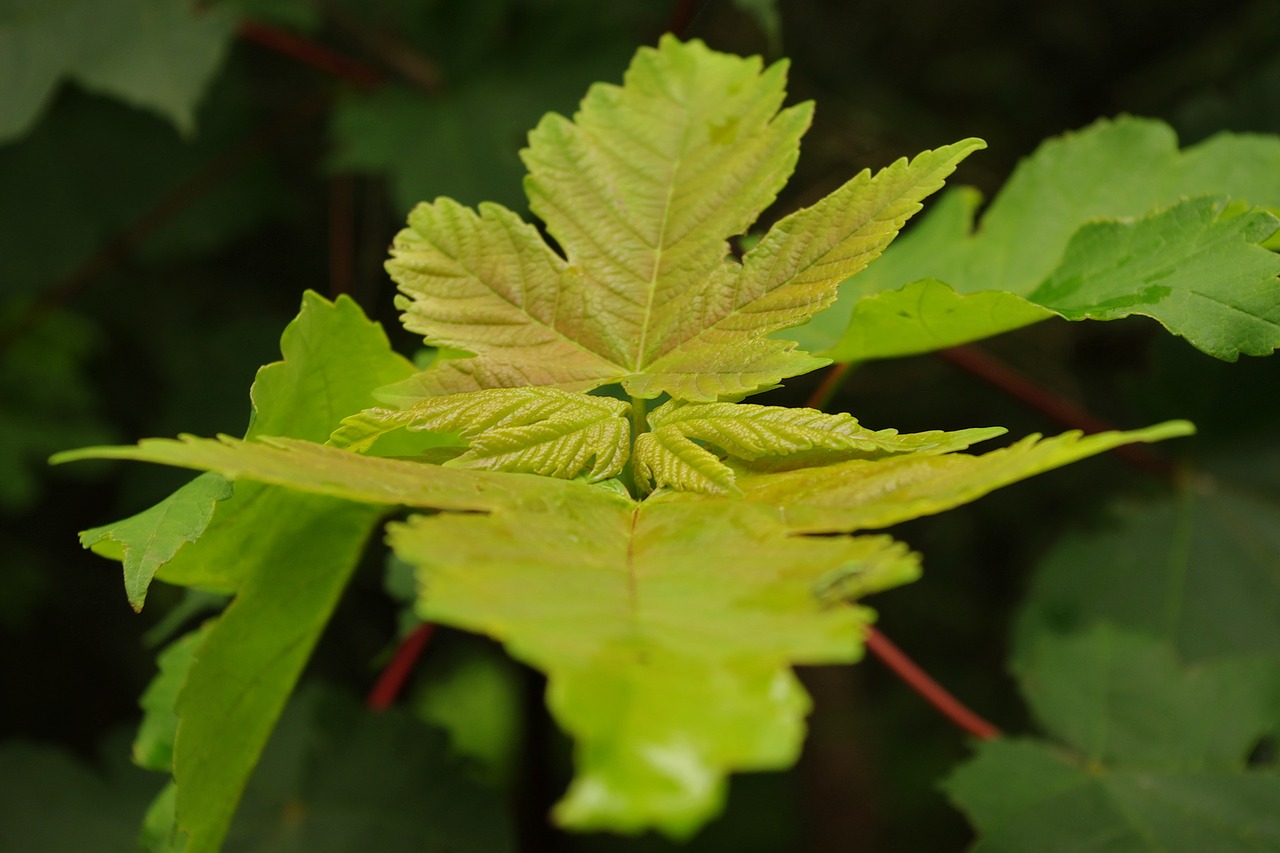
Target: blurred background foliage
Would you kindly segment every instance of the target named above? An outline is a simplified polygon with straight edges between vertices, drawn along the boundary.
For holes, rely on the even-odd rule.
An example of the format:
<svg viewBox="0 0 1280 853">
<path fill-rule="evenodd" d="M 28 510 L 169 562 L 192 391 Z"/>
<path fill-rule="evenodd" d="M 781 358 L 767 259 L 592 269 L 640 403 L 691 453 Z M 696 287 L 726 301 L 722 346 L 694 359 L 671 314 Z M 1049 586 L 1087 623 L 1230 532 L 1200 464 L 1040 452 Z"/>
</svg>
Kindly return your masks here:
<svg viewBox="0 0 1280 853">
<path fill-rule="evenodd" d="M 524 210 L 518 148 L 544 111 L 570 112 L 592 80 L 617 80 L 635 48 L 670 30 L 725 51 L 791 58 L 791 98 L 817 100 L 817 117 L 779 211 L 815 201 L 862 168 L 974 134 L 991 144 L 956 176 L 990 196 L 1039 140 L 1121 112 L 1165 118 L 1188 145 L 1221 130 L 1280 132 L 1280 5 L 1271 0 L 1076 0 L 1031 4 L 999 0 L 695 0 L 473 0 L 221 0 L 0 0 L 0 368 L 0 672 L 0 849 L 132 850 L 139 820 L 160 782 L 127 765 L 127 744 L 168 611 L 187 604 L 158 584 L 141 616 L 128 609 L 115 565 L 80 550 L 74 532 L 140 511 L 184 480 L 180 473 L 145 466 L 46 468 L 47 454 L 68 447 L 178 433 L 243 432 L 254 369 L 278 357 L 278 337 L 306 288 L 353 295 L 408 353 L 416 342 L 399 331 L 382 262 L 391 238 L 413 202 L 446 194 L 470 205 L 490 199 Z M 450 849 L 667 850 L 659 839 L 573 838 L 551 831 L 542 817 L 567 780 L 567 749 L 540 709 L 538 681 L 477 639 L 439 631 L 399 717 L 360 722 L 371 753 L 343 752 L 356 695 L 368 688 L 397 638 L 396 575 L 372 552 L 324 639 L 308 680 L 342 686 L 308 691 L 271 748 L 228 849 L 341 849 L 341 833 L 297 818 L 347 798 L 335 776 L 311 773 L 328 759 L 377 787 L 370 798 L 392 812 L 422 812 L 422 798 L 401 789 L 451 778 Z M 1042 559 L 1041 596 L 1018 623 L 1060 620 L 1109 583 L 1094 536 L 1119 500 L 1157 543 L 1175 500 L 1161 480 L 1110 457 L 1082 464 L 897 532 L 926 556 L 926 580 L 876 601 L 885 631 L 970 704 L 1012 731 L 1028 722 L 1006 668 L 1013 615 Z M 852 669 L 805 672 L 818 706 L 806 757 L 793 773 L 735 777 L 729 810 L 687 850 L 961 850 L 972 834 L 938 783 L 969 752 L 965 739 L 871 661 Z M 1222 512 L 1267 531 L 1280 487 L 1275 363 L 1217 364 L 1143 322 L 1042 325 L 982 345 L 1056 394 L 1122 427 L 1190 416 L 1203 431 L 1173 451 L 1205 459 L 1272 509 Z M 831 404 L 872 426 L 908 430 L 1002 424 L 1014 434 L 1058 431 L 1060 424 L 936 355 L 859 367 Z M 404 752 L 405 725 L 435 732 L 414 749 L 441 762 L 438 773 L 378 774 Z M 801 404 L 821 377 L 806 376 L 766 402 Z M 1140 621 L 1141 604 L 1119 602 L 1109 612 Z M 1276 602 L 1274 581 L 1257 593 L 1266 607 Z"/>
</svg>

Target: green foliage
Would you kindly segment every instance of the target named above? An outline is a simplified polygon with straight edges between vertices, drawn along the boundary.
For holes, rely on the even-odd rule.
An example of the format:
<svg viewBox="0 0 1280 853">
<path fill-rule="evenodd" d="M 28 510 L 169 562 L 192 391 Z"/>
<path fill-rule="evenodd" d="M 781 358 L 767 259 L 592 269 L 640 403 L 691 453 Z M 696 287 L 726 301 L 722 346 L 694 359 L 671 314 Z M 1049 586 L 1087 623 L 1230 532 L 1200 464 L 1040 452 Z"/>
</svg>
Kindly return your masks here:
<svg viewBox="0 0 1280 853">
<path fill-rule="evenodd" d="M 981 746 L 975 759 L 952 776 L 946 787 L 983 835 L 975 851 L 1068 850 L 1100 846 L 1119 851 L 1269 850 L 1280 843 L 1280 824 L 1273 805 L 1280 799 L 1280 780 L 1273 771 L 1247 769 L 1247 761 L 1260 736 L 1280 732 L 1280 670 L 1266 660 L 1241 658 L 1185 667 L 1162 641 L 1098 625 L 1087 632 L 1046 642 L 1029 649 L 1019 674 L 1032 711 L 1060 745 L 1026 739 L 1000 740 Z"/>
<path fill-rule="evenodd" d="M 447 196 L 471 205 L 487 199 L 520 210 L 527 204 L 519 185 L 524 170 L 517 152 L 529 128 L 548 110 L 569 111 L 590 82 L 614 74 L 635 49 L 634 31 L 659 31 L 668 11 L 660 4 L 600 4 L 586 0 L 547 0 L 534 6 L 509 0 L 470 3 L 399 3 L 372 10 L 362 4 L 352 4 L 352 11 L 372 18 L 374 23 L 421 47 L 430 62 L 418 62 L 413 81 L 390 82 L 373 91 L 344 91 L 332 114 L 330 126 L 334 149 L 328 164 L 334 170 L 388 177 L 398 217 L 423 199 Z"/>
<path fill-rule="evenodd" d="M 346 419 L 328 443 L 354 452 L 366 450 L 384 433 L 400 428 L 455 433 L 470 443 L 466 451 L 444 463 L 457 466 L 533 473 L 570 479 L 584 473 L 591 482 L 617 477 L 626 461 L 630 443 L 627 403 L 609 398 L 578 395 L 543 387 L 498 388 L 420 400 L 404 410 L 371 409 Z"/>
<path fill-rule="evenodd" d="M 737 493 L 734 470 L 707 447 L 717 447 L 734 460 L 770 469 L 827 463 L 848 458 L 876 459 L 899 453 L 935 453 L 961 450 L 973 443 L 1003 434 L 1003 428 L 965 430 L 953 434 L 937 431 L 903 436 L 893 429 L 874 431 L 862 427 L 848 414 L 827 415 L 815 410 L 718 403 L 688 404 L 670 401 L 648 414 L 649 431 L 637 437 L 635 444 L 636 482 L 647 491 L 650 485 L 684 491 L 716 494 Z"/>
<path fill-rule="evenodd" d="M 370 845 L 388 853 L 461 850 L 513 851 L 513 829 L 497 794 L 471 780 L 472 766 L 451 754 L 444 733 L 398 710 L 372 714 L 335 689 L 307 683 L 293 696 L 245 791 L 243 804 L 222 848 L 229 853 L 296 851 L 348 851 Z M 66 851 L 85 849 L 85 838 L 91 839 L 91 849 L 108 853 L 183 849 L 179 839 L 169 837 L 174 791 L 172 784 L 159 794 L 140 839 L 136 819 L 157 788 L 157 778 L 121 761 L 126 751 L 117 749 L 122 739 L 112 734 L 103 745 L 104 760 L 93 765 L 51 747 L 16 741 L 0 745 L 0 770 L 8 783 L 0 791 L 0 842 L 5 850 Z M 177 653 L 189 658 L 194 633 L 162 653 L 162 673 L 147 692 L 159 698 L 161 692 L 178 687 L 184 664 Z"/>
<path fill-rule="evenodd" d="M 144 715 L 133 744 L 133 759 L 135 764 L 146 769 L 161 772 L 171 772 L 173 768 L 173 755 L 178 719 L 175 709 L 178 697 L 192 667 L 196 653 L 206 638 L 209 625 L 189 633 L 170 643 L 159 656 L 157 662 L 159 673 L 150 683 L 140 700 Z"/>
<path fill-rule="evenodd" d="M 847 596 L 904 582 L 919 573 L 915 556 L 886 537 L 794 539 L 765 507 L 635 503 L 598 489 L 555 513 L 501 512 L 486 516 L 420 516 L 390 527 L 390 543 L 401 558 L 420 567 L 420 616 L 501 637 L 513 656 L 548 672 L 548 707 L 576 743 L 577 777 L 555 814 L 562 823 L 576 828 L 633 831 L 655 826 L 675 836 L 689 835 L 722 805 L 725 770 L 786 767 L 797 758 L 808 700 L 786 663 L 850 662 L 858 657 L 857 628 L 870 617 L 866 610 L 836 606 L 813 593 L 814 587 L 835 573 L 852 573 L 860 589 L 848 588 Z M 727 566 L 733 566 L 734 584 L 721 582 Z"/>
<path fill-rule="evenodd" d="M 1043 564 L 1016 626 L 1021 648 L 1039 633 L 1080 631 L 1098 620 L 1158 637 L 1186 661 L 1198 662 L 1242 654 L 1266 655 L 1280 663 L 1280 636 L 1270 629 L 1280 618 L 1280 579 L 1274 569 L 1280 562 L 1280 517 L 1276 509 L 1274 476 L 1267 491 L 1259 491 L 1253 484 L 1210 470 L 1184 482 L 1176 496 L 1147 504 L 1120 508 L 1106 529 L 1063 540 Z M 1251 464 L 1265 468 L 1268 454 L 1250 454 Z"/>
<path fill-rule="evenodd" d="M 1122 445 L 1189 435 L 1185 420 L 1124 432 L 1027 438 L 978 456 L 959 452 L 1004 431 L 998 428 L 911 433 L 863 428 L 853 417 L 736 402 L 828 363 L 770 335 L 801 325 L 843 294 L 872 294 L 851 309 L 860 359 L 899 345 L 881 321 L 906 329 L 909 346 L 938 346 L 1056 315 L 1107 318 L 1143 310 L 1217 355 L 1268 352 L 1276 261 L 1260 244 L 1275 228 L 1271 215 L 1238 202 L 1241 185 L 1224 178 L 1223 155 L 1270 157 L 1270 147 L 1219 142 L 1182 156 L 1158 127 L 1126 120 L 1081 135 L 1100 164 L 1151 138 L 1172 151 L 1106 186 L 1060 206 L 1049 191 L 1078 152 L 1066 142 L 1023 169 L 971 237 L 974 196 L 951 194 L 904 246 L 864 272 L 963 158 L 983 145 L 973 138 L 860 174 L 817 203 L 780 219 L 738 260 L 728 247 L 778 195 L 795 165 L 810 106 L 782 108 L 786 70 L 668 38 L 636 55 L 622 86 L 594 85 L 572 120 L 551 113 L 530 134 L 525 189 L 554 244 L 506 207 L 441 199 L 415 207 L 389 261 L 406 328 L 449 352 L 423 372 L 399 356 L 351 300 L 308 296 L 280 342 L 284 360 L 261 369 L 251 393 L 255 411 L 246 437 L 147 439 L 134 446 L 66 452 L 57 459 L 136 459 L 214 472 L 155 509 L 83 536 L 125 561 L 130 598 L 139 605 L 150 579 L 235 595 L 222 614 L 165 654 L 137 751 L 148 766 L 172 766 L 174 780 L 149 813 L 146 835 L 159 849 L 212 850 L 237 839 L 232 816 L 270 734 L 370 535 L 389 506 L 429 510 L 388 524 L 389 547 L 416 572 L 419 617 L 488 636 L 548 677 L 547 707 L 574 744 L 574 777 L 553 815 L 566 828 L 689 837 L 723 807 L 728 773 L 789 767 L 798 757 L 810 702 L 792 666 L 857 661 L 872 613 L 859 599 L 918 577 L 920 557 L 886 535 L 849 535 L 952 509 L 1006 485 Z M 1228 843 L 1198 818 L 1207 780 L 1220 778 L 1250 808 L 1274 795 L 1273 774 L 1245 770 L 1248 748 L 1270 730 L 1280 686 L 1267 661 L 1228 660 L 1191 673 L 1171 650 L 1108 627 L 1027 649 L 1020 676 L 1039 719 L 1078 759 L 1038 743 L 995 743 L 950 784 L 990 845 L 1052 842 L 1042 815 L 1059 791 L 1083 789 L 1082 822 L 1110 819 L 1141 779 L 1154 778 L 1190 811 L 1151 832 Z M 392 815 L 418 806 L 348 786 L 350 770 L 309 778 L 276 800 L 314 802 L 316 820 L 284 821 L 275 840 L 313 850 L 323 843 L 446 844 L 413 828 L 395 836 L 394 821 L 346 822 L 351 803 Z M 398 764 L 410 727 L 368 736 L 349 708 L 337 722 L 356 733 L 338 765 Z M 1197 703 L 1234 689 L 1231 723 L 1203 738 Z M 994 765 L 1009 779 L 1033 778 L 1004 800 L 984 793 Z M 927 259 L 930 271 L 889 286 L 861 283 L 887 263 L 889 280 Z M 970 270 L 986 292 L 956 284 L 949 273 Z M 1162 738 L 1185 736 L 1182 752 L 1161 754 Z M 1207 196 L 1183 202 L 1159 194 L 1192 188 Z M 1247 825 L 1259 839 L 1274 831 L 1264 819 Z M 1157 701 L 1135 710 L 1142 685 Z M 585 394 L 605 387 L 630 401 Z M 1234 309 L 1202 312 L 1195 299 Z"/>
<path fill-rule="evenodd" d="M 447 732 L 451 753 L 469 760 L 468 775 L 489 787 L 512 793 L 517 791 L 520 749 L 526 734 L 520 712 L 520 670 L 498 647 L 479 643 L 472 635 L 457 635 L 456 639 L 467 641 L 450 645 L 437 642 L 432 646 L 432 668 L 416 686 L 409 704 L 420 719 Z M 410 576 L 407 591 L 409 600 L 416 597 L 416 588 Z"/>
<path fill-rule="evenodd" d="M 181 547 L 200 538 L 210 523 L 216 503 L 231 497 L 232 491 L 229 483 L 217 474 L 207 474 L 197 478 L 155 506 L 135 516 L 117 523 L 84 531 L 80 534 L 81 544 L 106 557 L 122 561 L 124 568 L 126 594 L 135 610 L 141 610 L 145 600 L 146 591 L 159 567 L 172 559 Z"/>
<path fill-rule="evenodd" d="M 1045 144 L 1019 168 L 976 225 L 973 218 L 980 200 L 974 191 L 952 190 L 913 232 L 868 273 L 842 286 L 840 304 L 797 333 L 803 346 L 843 361 L 909 354 L 978 339 L 1056 315 L 1071 319 L 1114 319 L 1135 314 L 1149 315 L 1208 354 L 1234 362 L 1240 353 L 1266 356 L 1280 344 L 1280 317 L 1272 294 L 1280 258 L 1260 247 L 1278 228 L 1273 212 L 1280 206 L 1280 139 L 1222 135 L 1181 152 L 1170 129 L 1156 122 L 1125 118 L 1099 124 Z"/>
<path fill-rule="evenodd" d="M 988 743 L 946 783 L 949 792 L 983 834 L 977 850 L 1078 849 L 1105 839 L 1109 850 L 1264 850 L 1280 842 L 1275 805 L 1280 799 L 1273 744 L 1280 733 L 1280 649 L 1273 630 L 1280 605 L 1276 455 L 1269 441 L 1235 433 L 1183 474 L 1171 496 L 1117 507 L 1097 529 L 1072 533 L 1055 546 L 1037 572 L 1016 623 L 1012 663 L 1030 709 L 1050 739 Z M 1233 389 L 1187 387 L 1188 396 L 1207 395 L 1220 405 L 1234 396 Z M 1242 425 L 1233 412 L 1209 413 L 1210 432 L 1224 424 Z"/>
<path fill-rule="evenodd" d="M 424 396 L 497 387 L 546 384 L 579 392 L 618 382 L 633 396 L 652 399 L 665 392 L 691 402 L 743 397 L 825 364 L 765 334 L 802 323 L 835 298 L 835 286 L 874 259 L 962 158 L 983 144 L 972 139 L 895 164 L 873 177 L 865 171 L 817 205 L 779 221 L 740 263 L 728 258 L 727 238 L 743 232 L 774 198 L 794 166 L 811 111 L 806 104 L 781 111 L 785 63 L 760 72 L 760 62 L 712 53 L 697 43 L 682 46 L 667 37 L 659 50 L 639 53 L 622 86 L 594 85 L 573 121 L 551 113 L 530 135 L 530 147 L 524 151 L 530 206 L 565 253 L 563 259 L 513 213 L 495 204 L 482 204 L 478 214 L 447 199 L 417 207 L 396 239 L 388 269 L 401 288 L 406 328 L 424 334 L 429 344 L 474 353 L 475 358 L 450 360 L 419 377 L 413 387 Z"/>
<path fill-rule="evenodd" d="M 114 749 L 122 739 L 113 737 L 103 748 L 104 759 L 99 767 L 88 765 L 62 749 L 26 741 L 7 741 L 0 746 L 0 777 L 7 781 L 0 789 L 0 850 L 56 851 L 82 849 L 86 838 L 92 839 L 93 849 L 109 853 L 137 853 L 138 817 L 158 786 L 153 776 L 127 764 L 125 749 Z"/>
<path fill-rule="evenodd" d="M 9 223 L 11 237 L 0 260 L 0 273 L 11 293 L 29 293 L 65 279 L 146 213 L 252 128 L 253 113 L 242 96 L 245 83 L 235 75 L 223 79 L 209 94 L 209 112 L 196 139 L 183 142 L 163 123 L 148 115 L 102 99 L 71 93 L 59 101 L 59 108 L 21 140 L 0 148 L 0 181 L 9 190 L 0 197 L 0 215 Z M 284 191 L 280 177 L 260 163 L 252 163 L 167 220 L 134 256 L 150 268 L 215 251 L 255 230 L 295 202 Z M 62 340 L 77 340 L 80 335 L 64 333 Z M 92 327 L 86 317 L 78 323 Z"/>
<path fill-rule="evenodd" d="M 286 851 L 334 853 L 367 847 L 392 853 L 463 850 L 514 851 L 513 829 L 496 794 L 467 778 L 468 766 L 450 755 L 442 733 L 397 710 L 373 715 L 338 691 L 305 685 L 286 710 L 245 793 L 245 803 L 232 826 L 224 849 L 228 851 Z"/>
<path fill-rule="evenodd" d="M 375 507 L 244 484 L 228 499 L 217 502 L 204 535 L 187 545 L 188 525 L 133 524 L 116 526 L 111 534 L 126 555 L 137 549 L 173 555 L 159 575 L 170 582 L 234 592 L 237 596 L 209 630 L 175 703 L 179 722 L 174 744 L 176 836 L 189 835 L 188 851 L 218 849 L 237 802 L 271 730 L 350 574 L 379 513 Z M 391 352 L 384 334 L 347 298 L 334 304 L 309 294 L 298 318 L 282 335 L 283 361 L 262 368 L 251 394 L 256 404 L 248 435 L 259 435 L 262 428 L 323 442 L 345 414 L 371 403 L 371 387 L 406 376 L 413 369 L 409 362 Z"/>
<path fill-rule="evenodd" d="M 61 80 L 70 79 L 90 90 L 105 93 L 164 115 L 183 133 L 190 134 L 194 128 L 195 106 L 221 62 L 234 26 L 234 17 L 224 9 L 196 9 L 177 0 L 5 0 L 0 9 L 0 85 L 7 94 L 0 108 L 0 142 L 14 139 L 34 123 Z"/>
<path fill-rule="evenodd" d="M 846 531 L 883 528 L 914 518 L 949 510 L 1016 481 L 1136 441 L 1157 441 L 1192 433 L 1190 423 L 1171 421 L 1142 430 L 1100 433 L 1085 436 L 1073 431 L 1045 439 L 1033 434 L 1007 447 L 978 456 L 955 453 L 936 455 L 928 451 L 897 455 L 878 460 L 855 459 L 816 468 L 744 477 L 737 482 L 747 501 L 786 507 L 787 525 L 799 532 Z"/>
</svg>

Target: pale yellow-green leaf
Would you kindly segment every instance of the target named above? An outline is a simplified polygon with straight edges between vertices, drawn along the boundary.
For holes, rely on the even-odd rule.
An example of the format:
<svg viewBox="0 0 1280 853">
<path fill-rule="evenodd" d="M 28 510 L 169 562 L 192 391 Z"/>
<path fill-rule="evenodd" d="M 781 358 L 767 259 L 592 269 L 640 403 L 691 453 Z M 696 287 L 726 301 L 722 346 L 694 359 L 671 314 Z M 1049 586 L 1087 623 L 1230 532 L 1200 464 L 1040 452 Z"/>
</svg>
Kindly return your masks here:
<svg viewBox="0 0 1280 853">
<path fill-rule="evenodd" d="M 741 266 L 728 263 L 696 289 L 685 291 L 663 308 L 671 319 L 642 375 L 625 383 L 633 395 L 648 397 L 664 391 L 679 399 L 701 401 L 740 396 L 772 385 L 782 378 L 811 370 L 827 362 L 795 350 L 795 343 L 767 338 L 767 334 L 800 324 L 835 301 L 839 283 L 862 270 L 886 248 L 909 217 L 921 208 L 921 201 L 939 188 L 963 158 L 986 145 L 981 140 L 970 139 L 896 162 L 873 176 L 867 169 L 815 205 L 792 214 L 777 223 L 745 257 Z"/>
<path fill-rule="evenodd" d="M 630 445 L 629 404 L 617 399 L 564 392 L 554 388 L 525 387 L 487 390 L 422 400 L 411 409 L 421 414 L 421 428 L 459 432 L 470 444 L 468 451 L 447 464 L 464 467 L 519 471 L 572 479 L 586 470 L 588 480 L 597 481 L 618 475 L 627 460 Z"/>
<path fill-rule="evenodd" d="M 876 460 L 853 460 L 820 467 L 739 477 L 736 481 L 746 501 L 774 507 L 781 521 L 792 531 L 810 533 L 843 532 L 884 528 L 910 519 L 941 512 L 969 502 L 1006 485 L 1128 443 L 1157 441 L 1192 434 L 1195 428 L 1187 421 L 1170 421 L 1143 429 L 1083 436 L 1075 431 L 1045 439 L 1033 434 L 1008 447 L 977 456 L 957 453 L 900 455 Z M 697 495 L 672 492 L 658 500 L 678 502 L 700 499 Z"/>
<path fill-rule="evenodd" d="M 612 398 L 570 393 L 554 388 L 533 386 L 482 390 L 422 399 L 405 410 L 370 409 L 346 419 L 330 439 L 331 445 L 359 451 L 387 432 L 401 428 L 458 434 L 469 443 L 468 450 L 446 463 L 450 466 L 531 473 L 570 479 L 584 473 L 591 482 L 616 477 L 627 461 L 630 443 L 629 404 Z"/>
<path fill-rule="evenodd" d="M 638 435 L 634 446 L 632 462 L 635 482 L 640 490 L 647 492 L 656 485 L 684 491 L 724 494 L 737 492 L 734 482 L 734 472 L 713 453 L 692 440 L 676 427 Z"/>
<path fill-rule="evenodd" d="M 828 363 L 768 334 L 803 323 L 835 299 L 837 284 L 876 258 L 920 204 L 981 141 L 971 139 L 894 164 L 873 176 L 866 170 L 828 198 L 783 220 L 740 262 L 730 256 L 729 238 L 743 234 L 774 199 L 793 169 L 811 111 L 807 103 L 782 110 L 786 63 L 762 69 L 760 61 L 716 53 L 697 41 L 682 43 L 668 35 L 656 49 L 641 48 L 621 85 L 594 85 L 572 120 L 552 114 L 540 121 L 522 155 L 530 173 L 525 184 L 533 212 L 542 218 L 563 255 L 550 248 L 532 227 L 501 206 L 482 204 L 478 214 L 446 198 L 417 207 L 395 244 L 388 270 L 399 285 L 405 325 L 434 345 L 472 353 L 475 357 L 448 359 L 390 391 L 398 400 L 488 388 L 542 385 L 580 392 L 619 381 L 633 397 L 651 399 L 662 395 L 697 402 L 738 399 Z"/>
<path fill-rule="evenodd" d="M 358 453 L 362 453 L 368 450 L 382 437 L 392 432 L 408 427 L 415 420 L 412 411 L 373 407 L 343 418 L 339 427 L 333 431 L 326 444 L 340 449 Z"/>
<path fill-rule="evenodd" d="M 714 494 L 737 493 L 734 469 L 720 460 L 707 446 L 715 447 L 751 468 L 755 462 L 767 470 L 833 462 L 852 457 L 870 459 L 897 453 L 939 453 L 962 449 L 973 443 L 1002 434 L 1003 428 L 975 429 L 949 433 L 938 431 L 901 436 L 896 430 L 868 430 L 847 413 L 827 414 L 810 408 L 790 408 L 728 403 L 685 404 L 673 400 L 655 409 L 647 419 L 652 430 L 636 439 L 633 460 L 637 484 L 646 489 L 652 486 Z"/>
<path fill-rule="evenodd" d="M 735 459 L 730 461 L 736 472 L 758 474 L 821 466 L 848 459 L 872 460 L 904 454 L 936 455 L 963 450 L 973 445 L 1005 434 L 1007 430 L 1002 427 L 985 427 L 949 431 L 935 430 L 903 434 L 894 429 L 868 430 L 863 434 L 863 439 L 876 445 L 876 449 L 870 452 L 837 450 L 821 447 L 777 457 L 763 457 L 755 460 Z"/>
<path fill-rule="evenodd" d="M 759 57 L 747 59 L 714 52 L 697 40 L 683 44 L 666 35 L 657 49 L 640 49 L 621 86 L 595 84 L 572 121 L 551 113 L 540 122 L 522 156 L 530 171 L 526 184 L 531 208 L 563 248 L 572 267 L 581 271 L 580 298 L 588 308 L 579 337 L 617 364 L 639 373 L 661 350 L 669 326 L 680 323 L 672 304 L 699 289 L 723 266 L 728 250 L 726 238 L 745 232 L 785 183 L 798 159 L 798 140 L 808 126 L 812 111 L 810 103 L 778 112 L 785 97 L 786 62 L 777 63 L 762 71 Z"/>
<path fill-rule="evenodd" d="M 487 511 L 500 507 L 522 507 L 555 513 L 562 503 L 596 487 L 571 481 L 533 475 L 452 468 L 415 462 L 366 456 L 306 441 L 272 437 L 247 441 L 223 435 L 214 440 L 186 435 L 176 439 L 145 439 L 135 446 L 87 448 L 58 454 L 51 461 L 58 463 L 87 459 L 128 459 L 217 472 L 232 480 L 244 479 L 368 504 L 399 505 L 465 511 Z"/>
<path fill-rule="evenodd" d="M 443 360 L 417 378 L 423 392 L 438 395 L 484 388 L 547 385 L 583 391 L 617 379 L 621 369 L 589 346 L 579 333 L 589 309 L 578 292 L 579 275 L 545 244 L 535 229 L 498 204 L 482 204 L 479 214 L 445 197 L 431 204 L 419 204 L 409 216 L 409 226 L 396 236 L 387 268 L 404 295 L 397 299 L 405 326 L 434 345 L 472 352 L 478 357 Z"/>
<path fill-rule="evenodd" d="M 790 535 L 771 509 L 739 501 L 722 505 L 631 503 L 596 488 L 590 500 L 576 500 L 555 516 L 498 510 L 489 516 L 444 514 L 391 525 L 389 542 L 401 558 L 419 567 L 421 617 L 483 633 L 503 642 L 511 654 L 548 674 L 548 702 L 556 721 L 575 739 L 575 779 L 554 813 L 558 823 L 574 828 L 633 832 L 654 826 L 674 836 L 687 836 L 720 807 L 729 771 L 788 767 L 797 757 L 809 702 L 789 666 L 858 660 L 869 611 L 840 603 L 849 597 L 916 578 L 919 558 L 887 537 L 799 537 Z"/>
</svg>

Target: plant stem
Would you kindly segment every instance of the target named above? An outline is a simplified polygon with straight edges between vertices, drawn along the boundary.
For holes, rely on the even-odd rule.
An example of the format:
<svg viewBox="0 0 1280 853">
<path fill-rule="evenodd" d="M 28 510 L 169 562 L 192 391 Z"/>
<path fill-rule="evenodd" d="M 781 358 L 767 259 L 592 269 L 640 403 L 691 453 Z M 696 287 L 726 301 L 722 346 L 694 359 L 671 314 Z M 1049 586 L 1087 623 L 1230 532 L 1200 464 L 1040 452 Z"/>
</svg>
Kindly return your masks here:
<svg viewBox="0 0 1280 853">
<path fill-rule="evenodd" d="M 304 37 L 271 25 L 248 19 L 240 23 L 237 33 L 239 37 L 303 64 L 367 89 L 375 87 L 382 82 L 382 74 L 360 62 Z"/>
<path fill-rule="evenodd" d="M 1117 427 L 1093 415 L 1082 407 L 1034 381 L 985 351 L 971 345 L 965 345 L 938 350 L 939 356 L 955 366 L 997 388 L 1031 408 L 1068 427 L 1081 430 L 1087 434 L 1116 430 Z M 1163 477 L 1173 477 L 1175 467 L 1163 457 L 1140 444 L 1130 444 L 1114 448 L 1111 452 L 1133 465 Z"/>
<path fill-rule="evenodd" d="M 432 95 L 442 95 L 445 88 L 443 75 L 440 67 L 433 59 L 420 53 L 407 41 L 392 33 L 367 24 L 358 16 L 347 11 L 343 5 L 325 0 L 317 3 L 325 18 L 345 30 L 361 43 L 363 47 L 401 75 L 404 79 Z"/>
<path fill-rule="evenodd" d="M 853 365 L 851 362 L 834 363 L 830 366 L 819 385 L 811 395 L 806 403 L 807 407 L 820 410 L 825 410 L 847 376 Z"/>
<path fill-rule="evenodd" d="M 928 702 L 963 730 L 981 739 L 989 740 L 1000 736 L 1000 730 L 965 706 L 930 676 L 875 627 L 867 625 L 865 641 L 867 649 Z M 850 363 L 838 363 L 831 366 L 820 384 L 807 401 L 809 408 L 823 409 L 830 401 L 851 367 Z"/>
<path fill-rule="evenodd" d="M 418 659 L 426 647 L 436 628 L 435 623 L 424 623 L 402 639 L 391 660 L 384 669 L 367 697 L 366 706 L 373 711 L 384 711 L 393 704 L 401 692 Z"/>
<path fill-rule="evenodd" d="M 867 625 L 865 641 L 867 649 L 894 673 L 944 716 L 964 731 L 982 740 L 992 740 L 1001 736 L 1001 730 L 971 710 L 939 684 L 876 628 Z"/>
</svg>

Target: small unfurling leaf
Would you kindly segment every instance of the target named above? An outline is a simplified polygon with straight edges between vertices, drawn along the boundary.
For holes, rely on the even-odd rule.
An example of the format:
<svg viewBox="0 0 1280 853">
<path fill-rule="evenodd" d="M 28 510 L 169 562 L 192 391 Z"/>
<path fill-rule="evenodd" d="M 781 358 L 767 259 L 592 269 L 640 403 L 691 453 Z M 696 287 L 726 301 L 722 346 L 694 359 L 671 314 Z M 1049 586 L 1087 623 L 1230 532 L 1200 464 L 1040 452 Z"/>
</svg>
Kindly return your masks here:
<svg viewBox="0 0 1280 853">
<path fill-rule="evenodd" d="M 399 428 L 455 433 L 470 443 L 468 450 L 446 463 L 451 466 L 532 473 L 569 479 L 585 472 L 588 480 L 593 482 L 617 476 L 629 456 L 630 428 L 627 419 L 630 404 L 611 398 L 574 394 L 546 386 L 491 389 L 422 399 L 403 410 L 372 408 L 348 417 L 330 438 L 329 445 L 355 451 L 367 449 L 379 436 Z"/>
<path fill-rule="evenodd" d="M 852 458 L 873 459 L 900 453 L 938 453 L 958 450 L 1005 432 L 1002 428 L 974 429 L 952 432 L 935 431 L 903 435 L 892 429 L 876 431 L 864 428 L 848 413 L 828 414 L 810 408 L 790 408 L 728 403 L 686 404 L 671 401 L 654 410 L 648 418 L 652 431 L 636 438 L 633 463 L 638 485 L 646 489 L 652 486 L 715 494 L 736 493 L 735 471 L 707 448 L 713 446 L 749 467 L 767 471 L 830 463 Z"/>
</svg>

